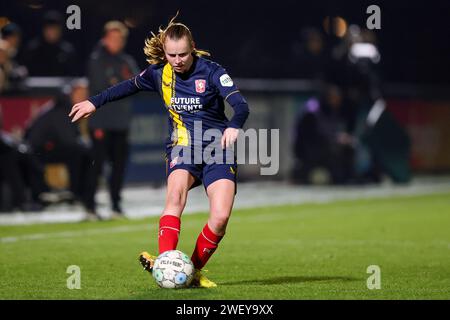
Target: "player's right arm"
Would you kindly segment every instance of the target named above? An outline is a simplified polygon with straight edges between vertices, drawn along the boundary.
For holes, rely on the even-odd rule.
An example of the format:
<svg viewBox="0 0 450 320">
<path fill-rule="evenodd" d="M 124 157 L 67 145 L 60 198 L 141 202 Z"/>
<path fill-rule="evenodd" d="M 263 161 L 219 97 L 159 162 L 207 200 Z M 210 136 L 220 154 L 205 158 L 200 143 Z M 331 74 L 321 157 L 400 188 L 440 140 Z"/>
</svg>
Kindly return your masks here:
<svg viewBox="0 0 450 320">
<path fill-rule="evenodd" d="M 124 98 L 134 94 L 142 90 L 154 91 L 156 87 L 153 75 L 154 71 L 153 66 L 150 66 L 138 75 L 130 79 L 121 82 L 107 89 L 96 95 L 89 98 L 89 99 L 76 104 L 72 108 L 69 117 L 73 117 L 71 122 L 75 122 L 82 118 L 86 118 L 93 114 L 96 110 L 106 103 Z"/>
</svg>

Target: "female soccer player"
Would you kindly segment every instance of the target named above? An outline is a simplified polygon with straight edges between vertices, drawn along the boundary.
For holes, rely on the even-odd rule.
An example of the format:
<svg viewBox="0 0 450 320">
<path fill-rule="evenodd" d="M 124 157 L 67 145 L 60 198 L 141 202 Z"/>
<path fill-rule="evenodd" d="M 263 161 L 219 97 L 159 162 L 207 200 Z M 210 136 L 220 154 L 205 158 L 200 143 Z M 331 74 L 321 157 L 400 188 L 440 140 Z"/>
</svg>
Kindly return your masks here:
<svg viewBox="0 0 450 320">
<path fill-rule="evenodd" d="M 184 24 L 174 22 L 175 16 L 165 29 L 160 28 L 159 33 L 146 40 L 144 50 L 150 66 L 138 75 L 109 88 L 85 101 L 74 105 L 69 115 L 73 122 L 88 117 L 104 104 L 129 96 L 143 90 L 157 91 L 163 100 L 169 116 L 169 138 L 166 144 L 166 156 L 167 188 L 165 207 L 160 218 L 158 240 L 160 254 L 168 250 L 176 250 L 180 229 L 180 218 L 185 207 L 188 191 L 202 183 L 209 199 L 210 211 L 209 218 L 198 238 L 191 259 L 196 269 L 192 286 L 215 287 L 215 283 L 206 278 L 200 271 L 218 246 L 224 235 L 231 212 L 236 190 L 236 161 L 229 148 L 237 140 L 239 130 L 244 124 L 250 112 L 247 103 L 225 70 L 218 64 L 204 58 L 210 53 L 196 49 L 191 32 Z M 194 129 L 201 128 L 201 133 L 219 131 L 221 138 L 215 143 L 197 139 L 198 133 L 194 134 Z M 155 257 L 143 251 L 138 259 L 147 271 L 151 272 Z M 233 107 L 234 114 L 230 121 L 224 115 L 224 99 Z M 203 157 L 198 161 L 199 154 Z"/>
</svg>

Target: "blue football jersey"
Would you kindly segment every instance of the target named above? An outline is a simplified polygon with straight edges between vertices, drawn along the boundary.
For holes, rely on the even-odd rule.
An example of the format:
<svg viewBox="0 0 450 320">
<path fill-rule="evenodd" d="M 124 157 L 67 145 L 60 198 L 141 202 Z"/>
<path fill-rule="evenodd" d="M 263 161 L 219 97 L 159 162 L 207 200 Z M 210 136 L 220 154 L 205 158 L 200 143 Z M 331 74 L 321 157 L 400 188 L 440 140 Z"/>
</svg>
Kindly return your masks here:
<svg viewBox="0 0 450 320">
<path fill-rule="evenodd" d="M 169 63 L 164 65 L 150 66 L 135 78 L 135 84 L 139 89 L 155 91 L 159 92 L 169 113 L 169 126 L 173 144 L 187 146 L 190 142 L 190 137 L 193 137 L 194 127 L 194 121 L 201 121 L 203 131 L 214 128 L 223 131 L 229 124 L 224 112 L 224 100 L 240 92 L 226 71 L 218 64 L 207 59 L 195 57 L 191 68 L 186 74 L 179 74 L 175 72 Z M 235 127 L 240 127 L 242 124 L 230 124 Z"/>
<path fill-rule="evenodd" d="M 155 65 L 151 65 L 135 77 L 108 89 L 101 93 L 89 99 L 97 108 L 105 103 L 125 97 L 142 90 L 158 92 L 162 99 L 169 115 L 169 133 L 171 145 L 189 146 L 194 135 L 195 121 L 198 129 L 200 120 L 203 133 L 207 129 L 219 129 L 222 133 L 227 127 L 242 128 L 249 114 L 247 103 L 224 68 L 212 61 L 199 57 L 194 57 L 193 64 L 188 72 L 181 74 L 175 72 L 169 63 Z M 234 117 L 229 121 L 225 115 L 224 99 L 228 101 L 234 110 Z"/>
</svg>

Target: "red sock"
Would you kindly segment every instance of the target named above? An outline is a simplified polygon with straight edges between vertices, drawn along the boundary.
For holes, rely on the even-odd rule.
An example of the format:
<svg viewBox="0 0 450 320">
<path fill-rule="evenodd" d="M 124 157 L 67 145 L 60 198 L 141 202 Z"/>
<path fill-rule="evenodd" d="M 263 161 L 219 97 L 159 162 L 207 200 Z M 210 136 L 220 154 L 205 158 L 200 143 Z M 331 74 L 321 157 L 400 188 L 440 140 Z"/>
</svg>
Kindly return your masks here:
<svg viewBox="0 0 450 320">
<path fill-rule="evenodd" d="M 158 241 L 159 245 L 159 254 L 169 250 L 175 250 L 177 245 L 179 236 L 180 228 L 180 218 L 172 215 L 165 215 L 160 218 L 159 225 Z"/>
<path fill-rule="evenodd" d="M 213 233 L 209 227 L 207 223 L 198 237 L 194 251 L 192 255 L 191 259 L 196 269 L 202 269 L 207 262 L 210 257 L 214 252 L 217 247 L 223 236 L 219 236 Z"/>
</svg>

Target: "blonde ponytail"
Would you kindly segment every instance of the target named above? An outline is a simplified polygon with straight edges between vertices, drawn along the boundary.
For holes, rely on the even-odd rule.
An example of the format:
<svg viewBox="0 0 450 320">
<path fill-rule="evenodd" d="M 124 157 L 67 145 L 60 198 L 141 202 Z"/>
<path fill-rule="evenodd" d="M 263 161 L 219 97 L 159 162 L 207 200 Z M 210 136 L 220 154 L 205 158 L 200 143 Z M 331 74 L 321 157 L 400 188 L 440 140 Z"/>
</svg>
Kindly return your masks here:
<svg viewBox="0 0 450 320">
<path fill-rule="evenodd" d="M 189 29 L 186 25 L 179 23 L 174 22 L 179 13 L 177 13 L 170 21 L 167 27 L 163 29 L 159 27 L 158 33 L 156 36 L 152 31 L 151 34 L 153 35 L 145 40 L 144 52 L 147 57 L 146 61 L 150 64 L 155 64 L 166 63 L 167 61 L 164 50 L 164 42 L 167 37 L 171 39 L 177 40 L 182 38 L 182 37 L 186 36 L 190 44 L 193 45 L 194 41 L 191 33 Z M 193 50 L 193 54 L 199 57 L 204 56 L 210 56 L 209 52 L 203 50 L 199 50 L 194 48 Z"/>
</svg>

